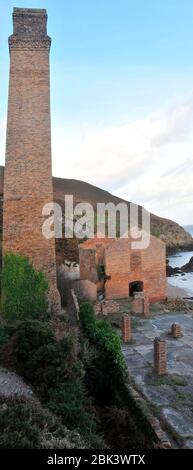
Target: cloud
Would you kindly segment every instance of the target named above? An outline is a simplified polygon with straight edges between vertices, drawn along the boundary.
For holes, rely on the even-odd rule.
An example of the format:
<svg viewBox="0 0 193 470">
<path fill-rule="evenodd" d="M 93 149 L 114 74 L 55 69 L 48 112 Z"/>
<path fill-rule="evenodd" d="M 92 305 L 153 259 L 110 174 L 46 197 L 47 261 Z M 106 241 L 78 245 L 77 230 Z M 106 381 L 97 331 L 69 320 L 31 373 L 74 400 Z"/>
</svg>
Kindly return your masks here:
<svg viewBox="0 0 193 470">
<path fill-rule="evenodd" d="M 56 125 L 53 130 L 53 167 L 55 175 L 83 180 L 112 191 L 117 195 L 137 203 L 145 205 L 148 209 L 166 217 L 172 218 L 182 222 L 191 223 L 189 219 L 193 205 L 193 191 L 192 187 L 193 167 L 193 98 L 188 101 L 175 105 L 164 113 L 156 113 L 146 118 L 103 129 L 99 125 L 95 127 L 83 126 L 76 134 L 64 133 L 64 129 L 60 126 Z"/>
<path fill-rule="evenodd" d="M 83 180 L 110 191 L 123 198 L 145 206 L 149 210 L 161 216 L 167 217 L 183 223 L 193 223 L 193 98 L 188 101 L 175 105 L 164 113 L 155 113 L 143 119 L 136 120 L 105 128 L 100 124 L 93 126 L 83 123 L 78 129 L 74 127 L 65 131 L 65 126 L 61 123 L 54 122 L 52 127 L 53 173 L 56 176 Z M 4 165 L 6 120 L 4 116 L 0 120 L 0 152 L 1 158 L 0 163 Z"/>
<path fill-rule="evenodd" d="M 173 107 L 168 113 L 167 119 L 162 120 L 162 124 L 160 129 L 158 132 L 157 136 L 155 136 L 153 140 L 153 144 L 157 147 L 165 145 L 172 142 L 176 141 L 176 142 L 184 140 L 188 134 L 192 126 L 193 112 L 193 101 L 192 101 Z"/>
</svg>

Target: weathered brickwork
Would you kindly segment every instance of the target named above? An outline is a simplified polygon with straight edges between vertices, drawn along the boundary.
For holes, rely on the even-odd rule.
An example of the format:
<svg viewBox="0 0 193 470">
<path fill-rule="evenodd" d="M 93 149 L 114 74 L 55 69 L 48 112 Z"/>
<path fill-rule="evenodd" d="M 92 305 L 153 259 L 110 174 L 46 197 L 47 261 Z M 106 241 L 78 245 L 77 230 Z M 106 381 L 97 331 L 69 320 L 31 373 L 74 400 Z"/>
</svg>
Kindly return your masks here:
<svg viewBox="0 0 193 470">
<path fill-rule="evenodd" d="M 47 240 L 42 233 L 42 226 L 43 222 L 42 209 L 45 204 L 53 201 L 51 158 L 50 100 L 49 55 L 51 40 L 47 35 L 47 30 L 46 26 L 47 20 L 46 10 L 21 9 L 15 8 L 13 13 L 14 33 L 9 39 L 10 61 L 10 72 L 8 110 L 6 149 L 6 159 L 4 181 L 3 246 L 3 252 L 12 251 L 23 254 L 29 258 L 37 269 L 44 271 L 50 283 L 50 290 L 49 297 L 52 310 L 60 310 L 60 299 L 56 284 L 55 238 Z"/>
<path fill-rule="evenodd" d="M 143 315 L 146 317 L 148 317 L 150 313 L 149 304 L 149 299 L 145 294 L 144 297 L 144 308 Z"/>
<path fill-rule="evenodd" d="M 171 329 L 171 335 L 174 336 L 172 337 L 176 339 L 182 337 L 182 332 L 181 325 L 177 323 L 173 323 L 175 324 L 172 324 Z"/>
<path fill-rule="evenodd" d="M 159 338 L 155 338 L 154 343 L 154 370 L 157 375 L 162 376 L 160 375 L 165 375 L 167 370 L 167 365 L 166 346 L 166 341 Z"/>
<path fill-rule="evenodd" d="M 131 320 L 128 315 L 124 315 L 123 317 L 122 315 L 122 339 L 124 343 L 128 343 L 130 342 L 132 338 L 131 337 Z"/>
<path fill-rule="evenodd" d="M 119 312 L 119 303 L 115 301 L 111 300 L 103 300 L 101 304 L 102 306 L 102 313 L 103 315 L 114 314 Z"/>
<path fill-rule="evenodd" d="M 105 285 L 105 289 L 107 298 L 111 298 L 115 296 L 120 298 L 128 297 L 129 293 L 129 286 L 132 282 L 139 281 L 143 283 L 143 291 L 148 297 L 151 302 L 164 299 L 166 298 L 166 261 L 165 244 L 160 240 L 153 236 L 151 236 L 150 244 L 148 248 L 141 250 L 131 250 L 131 241 L 126 239 L 122 239 L 115 241 L 108 246 L 105 253 L 105 269 L 106 273 L 110 278 Z M 134 253 L 136 256 L 136 265 L 134 265 Z M 138 261 L 141 257 L 141 262 Z"/>
<path fill-rule="evenodd" d="M 132 311 L 134 314 L 138 314 L 143 315 L 144 313 L 144 297 L 142 293 L 135 293 L 134 296 L 132 303 Z"/>
<path fill-rule="evenodd" d="M 134 293 L 134 295 L 132 303 L 132 312 L 135 314 L 139 314 L 144 316 L 147 317 L 149 316 L 149 299 L 142 293 Z"/>
<path fill-rule="evenodd" d="M 146 299 L 144 306 L 144 314 L 148 316 L 148 302 L 152 302 L 166 299 L 166 250 L 165 243 L 151 235 L 149 247 L 141 250 L 135 250 L 131 249 L 131 239 L 121 239 L 117 240 L 109 239 L 100 239 L 95 238 L 87 241 L 80 245 L 79 249 L 80 257 L 80 275 L 82 279 L 88 279 L 97 282 L 98 270 L 97 272 L 98 265 L 104 266 L 105 278 L 103 284 L 106 299 L 111 299 L 128 298 L 130 285 L 134 282 L 141 282 L 143 287 L 142 289 Z M 103 256 L 101 256 L 102 250 L 100 246 L 100 256 L 99 258 L 96 246 L 100 244 L 103 246 Z"/>
</svg>

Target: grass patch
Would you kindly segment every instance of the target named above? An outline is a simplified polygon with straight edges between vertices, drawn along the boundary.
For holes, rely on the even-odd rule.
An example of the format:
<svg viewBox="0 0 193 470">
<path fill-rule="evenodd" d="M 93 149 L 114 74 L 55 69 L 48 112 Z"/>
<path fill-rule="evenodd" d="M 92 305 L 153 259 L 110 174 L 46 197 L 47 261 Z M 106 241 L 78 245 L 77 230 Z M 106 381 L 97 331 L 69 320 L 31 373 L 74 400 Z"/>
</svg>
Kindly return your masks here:
<svg viewBox="0 0 193 470">
<path fill-rule="evenodd" d="M 157 376 L 156 374 L 148 372 L 145 376 L 145 381 L 146 385 L 158 386 L 161 385 L 168 385 L 172 387 L 179 386 L 186 386 L 187 384 L 187 380 L 182 377 L 178 375 L 169 375 L 167 374 L 163 376 Z"/>
</svg>

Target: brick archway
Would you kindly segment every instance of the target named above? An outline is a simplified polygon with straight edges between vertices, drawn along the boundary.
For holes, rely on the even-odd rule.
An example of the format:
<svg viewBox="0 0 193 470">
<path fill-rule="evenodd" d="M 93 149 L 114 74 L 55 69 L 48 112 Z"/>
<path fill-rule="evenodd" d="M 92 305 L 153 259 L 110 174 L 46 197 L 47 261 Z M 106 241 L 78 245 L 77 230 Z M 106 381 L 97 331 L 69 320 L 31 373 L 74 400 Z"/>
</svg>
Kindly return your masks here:
<svg viewBox="0 0 193 470">
<path fill-rule="evenodd" d="M 136 292 L 143 292 L 143 281 L 135 280 L 137 281 L 130 282 L 129 285 L 129 297 L 133 297 L 135 291 Z"/>
</svg>

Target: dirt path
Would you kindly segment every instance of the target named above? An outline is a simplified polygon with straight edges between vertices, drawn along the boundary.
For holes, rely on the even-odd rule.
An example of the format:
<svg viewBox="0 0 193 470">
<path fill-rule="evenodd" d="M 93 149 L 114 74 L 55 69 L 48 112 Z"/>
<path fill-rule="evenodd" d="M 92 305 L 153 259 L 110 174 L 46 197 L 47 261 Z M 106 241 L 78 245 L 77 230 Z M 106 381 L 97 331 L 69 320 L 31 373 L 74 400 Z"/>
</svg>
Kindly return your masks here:
<svg viewBox="0 0 193 470">
<path fill-rule="evenodd" d="M 4 398 L 21 397 L 25 398 L 29 400 L 36 400 L 36 398 L 31 388 L 27 385 L 25 383 L 22 378 L 15 373 L 6 369 L 2 368 L 0 368 L 0 397 Z"/>
</svg>

